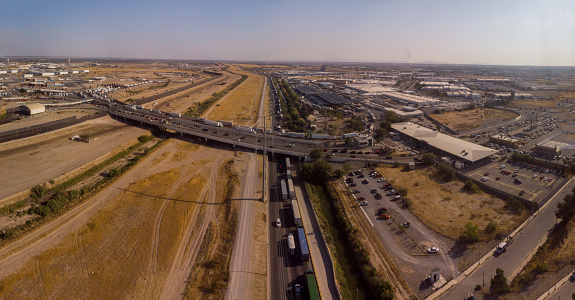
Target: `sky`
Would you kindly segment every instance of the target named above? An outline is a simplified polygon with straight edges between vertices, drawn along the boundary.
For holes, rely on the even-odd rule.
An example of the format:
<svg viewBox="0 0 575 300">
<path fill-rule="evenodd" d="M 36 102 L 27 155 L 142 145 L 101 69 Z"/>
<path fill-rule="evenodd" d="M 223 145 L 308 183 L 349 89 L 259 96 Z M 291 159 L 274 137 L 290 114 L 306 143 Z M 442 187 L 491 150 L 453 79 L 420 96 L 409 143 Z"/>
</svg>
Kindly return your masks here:
<svg viewBox="0 0 575 300">
<path fill-rule="evenodd" d="M 126 58 L 265 61 L 313 61 L 388 62 L 522 65 L 575 66 L 575 0 L 506 0 L 458 1 L 426 0 L 333 0 L 329 1 L 297 0 L 269 0 L 201 1 L 189 0 L 139 1 L 2 0 L 0 7 L 0 56 L 113 57 Z"/>
</svg>

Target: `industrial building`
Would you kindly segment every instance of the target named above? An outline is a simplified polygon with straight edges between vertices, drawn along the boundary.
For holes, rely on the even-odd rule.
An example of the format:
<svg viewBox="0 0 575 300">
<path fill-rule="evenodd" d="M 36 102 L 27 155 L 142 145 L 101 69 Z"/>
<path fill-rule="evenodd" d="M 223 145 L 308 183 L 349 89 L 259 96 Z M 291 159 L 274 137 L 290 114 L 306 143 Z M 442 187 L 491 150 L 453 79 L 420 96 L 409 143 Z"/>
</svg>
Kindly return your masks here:
<svg viewBox="0 0 575 300">
<path fill-rule="evenodd" d="M 566 147 L 571 146 L 570 144 L 554 141 L 547 141 L 547 142 L 536 144 L 536 146 L 534 146 L 532 150 L 537 153 L 541 155 L 549 155 L 556 156 L 560 154 L 562 150 L 562 148 Z"/>
<path fill-rule="evenodd" d="M 26 115 L 33 115 L 45 112 L 45 110 L 46 110 L 44 105 L 40 103 L 30 103 L 28 104 L 22 105 L 15 108 L 15 112 Z"/>
<path fill-rule="evenodd" d="M 497 152 L 496 150 L 462 140 L 456 138 L 410 122 L 398 123 L 392 125 L 392 129 L 397 132 L 402 139 L 406 139 L 412 142 L 416 147 L 434 152 L 437 156 L 442 157 L 444 156 L 449 157 L 456 162 L 464 163 L 466 165 L 471 165 L 477 163 L 486 159 Z"/>
<path fill-rule="evenodd" d="M 415 104 L 420 106 L 423 105 L 433 105 L 442 103 L 444 101 L 428 97 L 414 95 L 393 91 L 388 92 L 383 92 L 380 94 L 390 98 L 390 99 L 409 104 Z"/>
<path fill-rule="evenodd" d="M 509 137 L 504 134 L 501 133 L 496 135 L 490 136 L 490 142 L 499 144 L 508 147 L 514 148 L 518 148 L 520 145 L 520 140 Z"/>
</svg>

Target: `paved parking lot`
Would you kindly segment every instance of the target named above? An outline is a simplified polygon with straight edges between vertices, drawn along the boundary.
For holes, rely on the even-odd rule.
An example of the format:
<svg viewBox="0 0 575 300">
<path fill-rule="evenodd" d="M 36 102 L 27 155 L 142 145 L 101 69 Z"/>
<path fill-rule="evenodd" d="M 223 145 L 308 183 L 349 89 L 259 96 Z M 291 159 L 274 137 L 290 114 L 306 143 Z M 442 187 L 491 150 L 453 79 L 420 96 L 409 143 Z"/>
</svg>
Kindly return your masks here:
<svg viewBox="0 0 575 300">
<path fill-rule="evenodd" d="M 399 267 L 406 276 L 406 280 L 414 290 L 419 291 L 421 297 L 429 291 L 420 289 L 421 280 L 434 268 L 440 268 L 442 276 L 447 277 L 457 275 L 458 271 L 453 260 L 448 256 L 448 251 L 453 245 L 446 243 L 443 238 L 420 222 L 409 210 L 400 208 L 401 200 L 397 201 L 393 200 L 394 195 L 387 195 L 388 191 L 384 190 L 383 186 L 390 183 L 383 179 L 369 176 L 369 171 L 365 171 L 360 175 L 347 174 L 346 178 L 353 178 L 353 183 L 347 183 L 357 201 L 358 207 L 364 200 L 369 203 L 361 206 L 369 219 L 374 224 L 374 229 L 387 251 L 394 256 Z M 389 213 L 390 219 L 384 218 L 376 214 L 378 210 L 385 207 Z M 429 255 L 424 252 L 431 247 L 438 247 L 440 253 Z M 399 227 L 404 223 L 409 223 L 409 227 L 403 229 Z M 381 199 L 376 195 L 380 193 Z M 384 179 L 386 174 L 382 174 Z"/>
<path fill-rule="evenodd" d="M 491 163 L 483 167 L 470 171 L 466 175 L 491 187 L 530 201 L 539 201 L 539 196 L 550 191 L 559 184 L 560 184 L 563 178 L 555 174 L 543 172 L 539 167 L 531 169 L 527 167 L 523 167 L 519 164 L 513 165 L 504 161 L 500 161 Z M 522 180 L 520 184 L 516 179 Z M 489 179 L 485 181 L 484 177 Z"/>
</svg>

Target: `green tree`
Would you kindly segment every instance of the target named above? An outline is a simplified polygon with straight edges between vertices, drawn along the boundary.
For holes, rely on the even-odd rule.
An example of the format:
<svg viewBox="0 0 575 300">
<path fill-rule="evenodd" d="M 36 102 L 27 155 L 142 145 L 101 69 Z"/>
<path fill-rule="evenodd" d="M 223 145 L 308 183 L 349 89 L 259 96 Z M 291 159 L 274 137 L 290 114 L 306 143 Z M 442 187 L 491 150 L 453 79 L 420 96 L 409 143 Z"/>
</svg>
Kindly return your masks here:
<svg viewBox="0 0 575 300">
<path fill-rule="evenodd" d="M 314 148 L 316 149 L 311 150 L 310 155 L 311 159 L 314 160 L 319 160 L 321 157 L 323 153 L 323 150 L 319 148 Z"/>
<path fill-rule="evenodd" d="M 464 185 L 464 189 L 471 193 L 477 193 L 480 189 L 478 185 L 470 178 L 468 178 L 465 183 Z"/>
<path fill-rule="evenodd" d="M 455 179 L 456 177 L 456 172 L 454 168 L 450 165 L 446 163 L 442 162 L 437 165 L 438 175 L 441 178 L 446 181 L 450 181 Z"/>
<path fill-rule="evenodd" d="M 353 140 L 351 137 L 346 137 L 344 142 L 346 146 L 347 145 L 351 145 Z"/>
<path fill-rule="evenodd" d="M 383 128 L 379 128 L 374 131 L 374 136 L 378 141 L 388 136 L 388 134 L 389 134 L 387 130 Z"/>
<path fill-rule="evenodd" d="M 462 237 L 464 241 L 470 243 L 474 243 L 478 241 L 479 239 L 479 235 L 477 231 L 479 225 L 475 225 L 470 222 L 465 225 L 465 229 L 463 233 L 463 237 Z"/>
<path fill-rule="evenodd" d="M 336 169 L 334 172 L 334 173 L 337 178 L 341 178 L 344 174 L 344 171 L 340 169 Z"/>
<path fill-rule="evenodd" d="M 431 165 L 435 163 L 435 161 L 436 157 L 434 153 L 426 153 L 422 155 L 422 160 L 425 165 Z"/>
<path fill-rule="evenodd" d="M 400 119 L 398 115 L 393 111 L 386 111 L 385 114 L 385 120 L 390 121 L 388 122 L 395 123 L 400 122 Z"/>
<path fill-rule="evenodd" d="M 352 166 L 348 163 L 344 163 L 342 167 L 345 172 L 349 172 L 352 168 Z"/>
<path fill-rule="evenodd" d="M 399 187 L 397 191 L 398 192 L 400 196 L 404 197 L 407 196 L 408 192 L 408 189 L 403 187 Z"/>
<path fill-rule="evenodd" d="M 504 272 L 501 268 L 497 268 L 496 270 L 496 274 L 491 281 L 491 287 L 494 293 L 499 294 L 504 294 L 510 292 L 510 289 L 505 276 L 504 277 Z"/>
<path fill-rule="evenodd" d="M 386 120 L 380 123 L 380 127 L 388 131 L 388 132 L 391 131 L 392 127 L 391 128 L 392 123 L 390 121 Z"/>
</svg>

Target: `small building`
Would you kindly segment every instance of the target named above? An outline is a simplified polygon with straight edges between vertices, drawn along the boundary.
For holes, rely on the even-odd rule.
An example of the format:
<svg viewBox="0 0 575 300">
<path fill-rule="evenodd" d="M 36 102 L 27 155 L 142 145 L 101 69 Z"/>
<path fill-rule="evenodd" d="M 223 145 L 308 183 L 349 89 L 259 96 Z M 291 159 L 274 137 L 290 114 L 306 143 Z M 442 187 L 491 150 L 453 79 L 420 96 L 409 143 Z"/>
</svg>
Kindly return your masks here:
<svg viewBox="0 0 575 300">
<path fill-rule="evenodd" d="M 369 137 L 355 137 L 353 141 L 353 144 L 355 148 L 362 148 L 366 147 L 373 146 L 373 139 L 370 135 Z"/>
<path fill-rule="evenodd" d="M 45 112 L 46 110 L 44 105 L 40 103 L 31 103 L 27 104 L 16 107 L 15 112 L 26 115 L 33 115 Z"/>
<path fill-rule="evenodd" d="M 496 135 L 490 136 L 490 142 L 495 143 L 506 146 L 506 147 L 517 148 L 520 146 L 520 141 L 517 139 L 512 138 L 500 133 Z"/>
<path fill-rule="evenodd" d="M 533 147 L 533 152 L 535 152 L 541 155 L 549 155 L 556 156 L 560 154 L 563 147 L 570 146 L 570 144 L 553 141 L 548 141 L 548 142 L 536 144 L 537 145 Z"/>
</svg>

